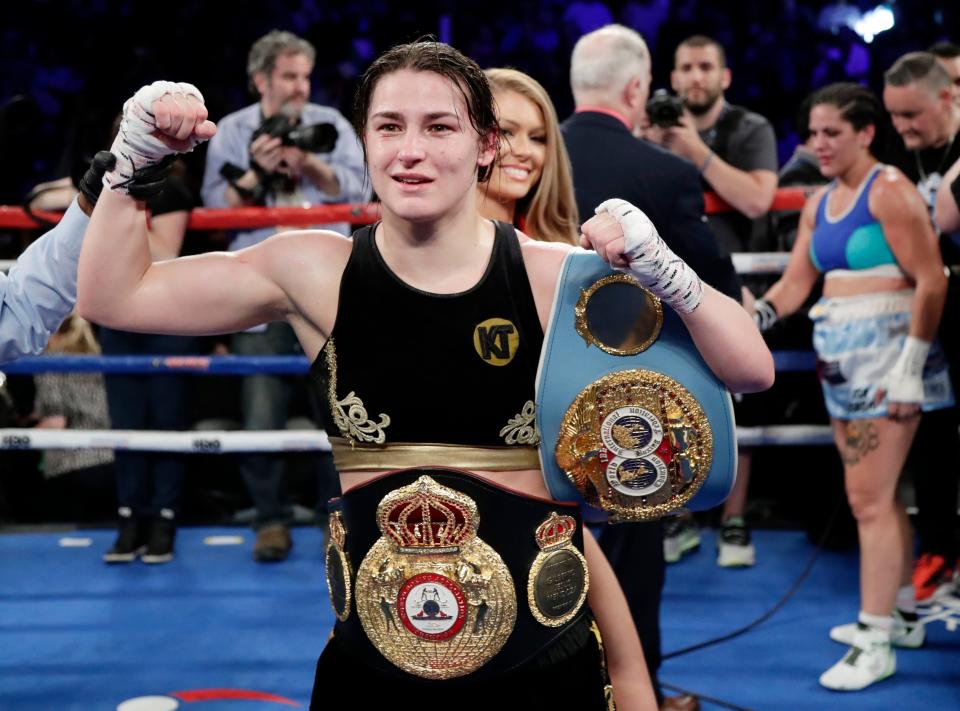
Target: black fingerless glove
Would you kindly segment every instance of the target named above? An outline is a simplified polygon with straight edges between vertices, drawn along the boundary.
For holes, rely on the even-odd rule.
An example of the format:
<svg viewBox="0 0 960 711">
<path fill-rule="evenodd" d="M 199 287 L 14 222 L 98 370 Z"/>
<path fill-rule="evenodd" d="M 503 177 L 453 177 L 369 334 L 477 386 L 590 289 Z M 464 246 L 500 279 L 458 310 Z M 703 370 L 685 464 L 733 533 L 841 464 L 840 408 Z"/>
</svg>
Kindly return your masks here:
<svg viewBox="0 0 960 711">
<path fill-rule="evenodd" d="M 117 159 L 110 151 L 99 151 L 92 160 L 90 166 L 79 181 L 78 189 L 88 201 L 91 207 L 95 206 L 103 186 L 103 175 L 114 168 Z"/>
<path fill-rule="evenodd" d="M 147 201 L 154 198 L 161 193 L 165 185 L 173 163 L 176 159 L 177 155 L 169 155 L 157 164 L 136 170 L 129 184 L 129 194 L 136 200 Z M 114 168 L 117 159 L 110 151 L 99 151 L 94 157 L 90 166 L 79 182 L 78 189 L 89 202 L 91 206 L 95 206 L 102 190 L 104 174 Z"/>
<path fill-rule="evenodd" d="M 159 163 L 135 170 L 131 181 L 128 185 L 128 192 L 135 200 L 148 201 L 157 197 L 163 190 L 172 168 L 173 163 L 177 160 L 178 155 L 172 154 L 162 159 Z"/>
</svg>

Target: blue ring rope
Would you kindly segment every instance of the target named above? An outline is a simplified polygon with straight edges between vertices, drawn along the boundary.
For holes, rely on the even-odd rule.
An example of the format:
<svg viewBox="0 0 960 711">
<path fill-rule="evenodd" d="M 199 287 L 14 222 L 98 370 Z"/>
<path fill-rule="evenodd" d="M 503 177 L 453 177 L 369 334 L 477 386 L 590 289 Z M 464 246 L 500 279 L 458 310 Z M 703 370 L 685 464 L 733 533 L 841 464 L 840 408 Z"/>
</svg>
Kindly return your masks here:
<svg viewBox="0 0 960 711">
<path fill-rule="evenodd" d="M 179 374 L 202 375 L 253 375 L 257 374 L 302 375 L 309 373 L 309 360 L 304 356 L 193 356 L 137 355 L 92 356 L 88 355 L 48 355 L 25 357 L 0 367 L 7 375 L 22 375 L 46 372 L 99 372 L 109 374 Z M 785 351 L 773 352 L 776 371 L 781 372 L 811 371 L 815 368 L 816 356 L 812 351 Z"/>
</svg>

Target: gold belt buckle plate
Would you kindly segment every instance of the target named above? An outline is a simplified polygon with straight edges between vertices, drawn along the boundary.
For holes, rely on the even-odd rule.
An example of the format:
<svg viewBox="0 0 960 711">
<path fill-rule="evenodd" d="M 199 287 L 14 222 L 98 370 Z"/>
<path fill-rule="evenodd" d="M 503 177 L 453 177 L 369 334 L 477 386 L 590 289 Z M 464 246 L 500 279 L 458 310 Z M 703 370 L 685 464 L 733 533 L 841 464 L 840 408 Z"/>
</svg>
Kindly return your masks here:
<svg viewBox="0 0 960 711">
<path fill-rule="evenodd" d="M 475 672 L 503 648 L 516 622 L 517 604 L 512 576 L 499 554 L 477 536 L 479 516 L 475 501 L 425 475 L 413 483 L 388 493 L 377 507 L 377 522 L 382 534 L 367 553 L 357 571 L 355 596 L 358 615 L 370 642 L 392 663 L 409 674 L 428 679 L 449 679 Z"/>
<path fill-rule="evenodd" d="M 591 383 L 579 393 L 563 418 L 555 451 L 557 463 L 587 502 L 609 513 L 611 521 L 641 521 L 659 518 L 680 508 L 700 489 L 710 469 L 713 453 L 713 438 L 711 426 L 701 405 L 685 387 L 669 376 L 645 369 L 633 369 L 608 374 Z"/>
</svg>

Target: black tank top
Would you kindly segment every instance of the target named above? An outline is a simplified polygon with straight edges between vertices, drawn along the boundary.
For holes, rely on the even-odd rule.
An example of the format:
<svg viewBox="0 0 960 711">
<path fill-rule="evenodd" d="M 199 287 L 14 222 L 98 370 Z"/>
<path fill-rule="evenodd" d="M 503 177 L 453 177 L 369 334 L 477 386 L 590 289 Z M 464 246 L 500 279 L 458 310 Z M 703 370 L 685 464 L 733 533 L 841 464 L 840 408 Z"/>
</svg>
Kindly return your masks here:
<svg viewBox="0 0 960 711">
<path fill-rule="evenodd" d="M 388 268 L 374 241 L 375 225 L 354 232 L 352 252 L 342 278 L 337 318 L 328 343 L 312 365 L 311 374 L 320 390 L 324 428 L 332 436 L 340 436 L 357 444 L 428 443 L 477 446 L 534 445 L 538 440 L 534 420 L 534 388 L 543 335 L 515 229 L 506 223 L 495 222 L 495 239 L 488 268 L 478 284 L 466 292 L 448 295 L 423 292 L 404 283 Z"/>
</svg>

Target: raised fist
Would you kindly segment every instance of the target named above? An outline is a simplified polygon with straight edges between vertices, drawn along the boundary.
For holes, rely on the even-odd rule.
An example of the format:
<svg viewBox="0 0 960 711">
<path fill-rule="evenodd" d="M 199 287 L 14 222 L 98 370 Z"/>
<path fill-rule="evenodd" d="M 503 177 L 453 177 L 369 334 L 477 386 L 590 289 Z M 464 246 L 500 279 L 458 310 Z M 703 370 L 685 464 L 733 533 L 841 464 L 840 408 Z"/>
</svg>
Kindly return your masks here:
<svg viewBox="0 0 960 711">
<path fill-rule="evenodd" d="M 117 158 L 116 168 L 104 176 L 104 183 L 108 188 L 127 193 L 136 171 L 158 163 L 168 155 L 190 151 L 198 144 L 212 137 L 216 131 L 215 125 L 208 118 L 201 93 L 191 84 L 159 81 L 141 88 L 125 103 L 119 132 L 110 150 Z"/>
</svg>

